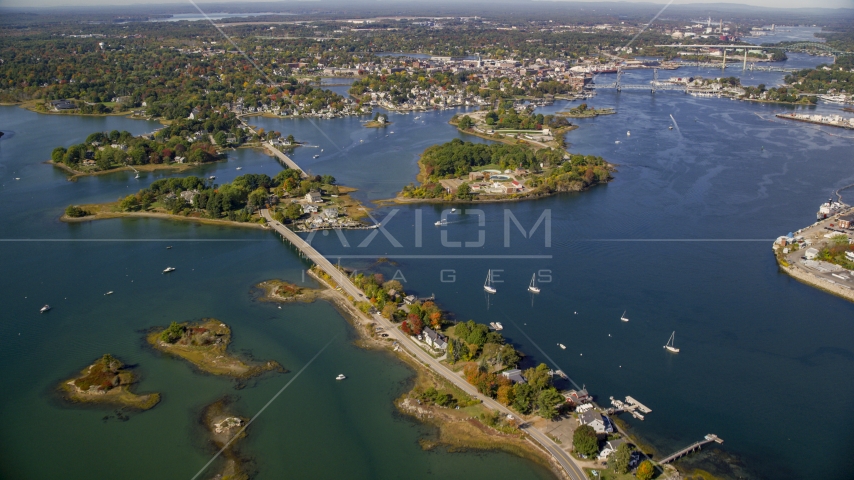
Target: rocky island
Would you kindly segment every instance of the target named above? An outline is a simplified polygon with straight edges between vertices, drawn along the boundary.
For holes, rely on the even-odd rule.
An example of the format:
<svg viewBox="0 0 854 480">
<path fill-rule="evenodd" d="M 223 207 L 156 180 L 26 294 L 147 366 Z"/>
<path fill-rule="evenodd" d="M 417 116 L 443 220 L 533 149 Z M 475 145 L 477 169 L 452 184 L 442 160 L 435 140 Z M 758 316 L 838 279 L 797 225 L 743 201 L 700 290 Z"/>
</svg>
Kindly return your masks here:
<svg viewBox="0 0 854 480">
<path fill-rule="evenodd" d="M 234 415 L 229 411 L 230 399 L 223 398 L 204 408 L 202 415 L 202 423 L 210 434 L 210 440 L 217 451 L 224 449 L 221 454 L 225 461 L 219 473 L 213 478 L 235 480 L 247 480 L 251 478 L 244 468 L 245 459 L 241 458 L 234 445 L 246 436 L 246 429 L 249 419 Z"/>
<path fill-rule="evenodd" d="M 567 111 L 557 112 L 557 115 L 572 118 L 589 118 L 604 115 L 614 114 L 617 112 L 612 108 L 597 109 L 589 106 L 585 103 L 583 103 Z"/>
<path fill-rule="evenodd" d="M 138 395 L 131 392 L 131 387 L 137 380 L 136 376 L 118 359 L 109 354 L 106 354 L 81 371 L 79 376 L 63 382 L 59 386 L 65 399 L 72 402 L 117 405 L 142 410 L 147 410 L 155 406 L 160 400 L 160 393 L 154 393 Z"/>
<path fill-rule="evenodd" d="M 302 287 L 282 280 L 272 279 L 257 284 L 254 288 L 261 291 L 262 295 L 259 298 L 260 301 L 282 303 L 297 301 L 310 303 L 313 302 L 322 291 L 317 289 Z"/>
<path fill-rule="evenodd" d="M 154 331 L 147 336 L 148 343 L 156 349 L 162 352 L 177 356 L 191 363 L 201 370 L 216 375 L 224 375 L 242 379 L 247 379 L 269 371 L 287 372 L 284 368 L 274 360 L 256 364 L 249 364 L 230 354 L 226 351 L 231 339 L 231 330 L 227 325 L 215 319 L 206 319 L 201 322 L 193 324 L 189 323 L 180 324 L 173 322 L 166 329 Z"/>
</svg>

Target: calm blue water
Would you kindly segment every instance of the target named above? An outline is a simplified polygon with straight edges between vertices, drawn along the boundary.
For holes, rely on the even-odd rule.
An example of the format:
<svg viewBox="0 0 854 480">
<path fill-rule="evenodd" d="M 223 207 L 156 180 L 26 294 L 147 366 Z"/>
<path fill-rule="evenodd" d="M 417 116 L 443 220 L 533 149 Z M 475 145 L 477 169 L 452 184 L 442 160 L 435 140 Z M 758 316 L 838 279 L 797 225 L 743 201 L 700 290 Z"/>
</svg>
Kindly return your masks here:
<svg viewBox="0 0 854 480">
<path fill-rule="evenodd" d="M 664 455 L 714 432 L 726 440 L 722 450 L 709 449 L 685 462 L 732 478 L 847 478 L 852 469 L 851 400 L 854 396 L 851 304 L 794 281 L 778 271 L 769 247 L 774 237 L 810 223 L 817 207 L 835 188 L 853 183 L 851 132 L 775 120 L 773 114 L 792 107 L 693 97 L 673 92 L 601 92 L 586 103 L 616 109 L 619 114 L 575 121 L 581 127 L 566 136 L 573 152 L 601 155 L 618 166 L 613 183 L 589 191 L 528 202 L 476 205 L 485 218 L 481 227 L 477 211 L 450 217 L 446 242 L 484 240 L 481 247 L 443 246 L 440 230 L 431 225 L 449 205 L 384 208 L 372 213 L 379 221 L 396 210 L 386 229 L 404 246 L 397 248 L 380 233 L 363 248 L 356 247 L 370 232 L 345 232 L 351 247 L 342 247 L 335 235 L 313 237 L 317 248 L 348 266 L 367 269 L 378 255 L 395 257 L 399 265 L 381 267 L 386 276 L 402 275 L 408 291 L 435 295 L 460 320 L 503 321 L 506 335 L 527 355 L 526 364 L 545 362 L 562 369 L 606 404 L 608 396 L 632 395 L 654 410 L 643 423 L 626 418 L 632 429 Z M 249 285 L 272 276 L 300 282 L 304 263 L 269 233 L 141 220 L 118 220 L 68 226 L 56 220 L 67 204 L 112 200 L 153 181 L 159 174 L 136 180 L 124 173 L 72 182 L 43 162 L 55 145 L 80 142 L 90 131 L 123 128 L 138 134 L 153 130 L 153 124 L 114 117 L 101 119 L 41 116 L 13 107 L 1 107 L 0 126 L 14 133 L 0 139 L 0 206 L 4 238 L 82 241 L 3 241 L 0 284 L 7 299 L 0 324 L 0 379 L 8 387 L 0 397 L 2 477 L 51 478 L 62 476 L 192 476 L 209 457 L 199 438 L 196 416 L 202 406 L 226 394 L 237 395 L 240 414 L 252 415 L 294 374 L 265 377 L 236 392 L 228 380 L 199 375 L 182 362 L 159 356 L 143 346 L 141 329 L 211 315 L 234 326 L 234 349 L 277 360 L 294 373 L 331 339 L 333 343 L 256 423 L 242 449 L 256 459 L 260 478 L 301 477 L 394 478 L 405 468 L 408 476 L 544 478 L 548 474 L 508 455 L 423 453 L 415 442 L 431 430 L 394 414 L 391 400 L 405 391 L 412 372 L 382 354 L 353 348 L 350 329 L 330 306 L 321 303 L 277 309 L 250 301 Z M 462 136 L 446 123 L 452 111 L 390 115 L 391 127 L 367 130 L 355 117 L 327 121 L 253 118 L 250 123 L 294 136 L 316 147 L 299 147 L 293 158 L 311 173 L 332 174 L 367 201 L 390 197 L 417 174 L 417 156 L 426 146 Z M 141 367 L 141 391 L 162 391 L 164 403 L 126 422 L 102 421 L 103 410 L 67 408 L 51 398 L 54 384 L 107 351 Z M 242 173 L 275 173 L 280 167 L 270 156 L 240 149 L 228 161 L 198 171 L 224 182 Z M 509 247 L 505 247 L 505 208 L 528 230 L 544 211 L 551 212 L 551 246 L 545 247 L 544 225 L 527 240 L 509 223 Z M 533 271 L 550 270 L 551 282 L 541 280 L 542 294 L 532 299 L 525 289 Z M 480 287 L 488 269 L 501 270 L 498 294 L 487 299 Z M 86 461 L 106 444 L 131 454 Z M 674 329 L 681 354 L 667 355 L 661 347 Z M 577 104 L 562 102 L 541 110 L 547 114 Z M 353 382 L 330 381 L 343 367 Z M 169 277 L 158 273 L 168 264 L 180 269 Z M 649 81 L 653 72 L 633 71 L 639 81 Z M 55 307 L 47 316 L 36 312 L 45 302 Z M 838 112 L 838 108 L 819 104 L 814 112 Z M 421 247 L 416 245 L 418 216 L 422 219 Z M 756 80 L 771 85 L 781 77 L 770 75 Z M 618 321 L 624 309 L 631 322 Z"/>
</svg>

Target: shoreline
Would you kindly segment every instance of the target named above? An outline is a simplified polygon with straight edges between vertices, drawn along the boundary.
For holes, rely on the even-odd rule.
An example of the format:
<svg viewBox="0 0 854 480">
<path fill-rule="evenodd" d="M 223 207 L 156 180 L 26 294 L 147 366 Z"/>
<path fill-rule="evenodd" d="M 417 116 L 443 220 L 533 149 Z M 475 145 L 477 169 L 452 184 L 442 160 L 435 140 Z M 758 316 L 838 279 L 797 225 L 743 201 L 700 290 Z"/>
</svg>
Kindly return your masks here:
<svg viewBox="0 0 854 480">
<path fill-rule="evenodd" d="M 210 225 L 261 229 L 268 230 L 268 227 L 264 224 L 249 222 L 237 222 L 233 221 L 198 217 L 193 217 L 154 212 L 98 212 L 94 214 L 75 218 L 69 217 L 64 214 L 58 218 L 60 221 L 71 224 L 78 223 L 119 218 L 149 218 L 180 221 Z M 84 209 L 94 206 L 111 204 L 91 204 L 79 206 Z"/>
<path fill-rule="evenodd" d="M 126 166 L 104 170 L 90 172 L 75 170 L 65 164 L 57 163 L 52 160 L 47 160 L 45 163 L 59 169 L 68 174 L 67 181 L 76 181 L 80 178 L 91 176 L 100 176 L 118 172 L 139 170 L 139 171 L 152 173 L 161 170 L 171 171 L 174 173 L 181 173 L 205 165 L 228 161 L 225 159 L 221 159 L 216 161 L 202 164 L 195 163 L 191 164 L 150 164 L 134 166 Z"/>
<path fill-rule="evenodd" d="M 498 450 L 532 461 L 548 468 L 558 478 L 568 478 L 552 456 L 530 441 L 527 435 L 523 435 L 528 445 L 529 450 L 519 446 L 516 442 L 507 442 L 502 434 L 490 432 L 488 427 L 477 420 L 469 421 L 478 423 L 481 427 L 474 427 L 477 431 L 467 427 L 456 425 L 462 421 L 452 420 L 444 415 L 438 416 L 434 413 L 427 419 L 424 414 L 428 412 L 425 407 L 420 411 L 402 406 L 405 399 L 414 395 L 420 380 L 427 378 L 435 379 L 436 373 L 413 357 L 393 348 L 394 340 L 378 338 L 373 331 L 374 321 L 365 317 L 350 301 L 344 293 L 334 288 L 310 268 L 307 273 L 323 287 L 316 299 L 328 301 L 354 329 L 358 339 L 356 345 L 364 349 L 383 351 L 390 354 L 410 367 L 414 374 L 414 386 L 393 402 L 397 410 L 422 422 L 435 426 L 438 430 L 438 438 L 432 443 L 419 442 L 426 450 L 441 445 L 453 449 Z M 455 393 L 466 394 L 454 387 Z"/>
<path fill-rule="evenodd" d="M 797 265 L 784 265 L 777 256 L 777 263 L 780 270 L 801 283 L 805 284 L 854 303 L 854 290 L 849 289 L 834 283 L 824 280 L 808 271 Z"/>
</svg>

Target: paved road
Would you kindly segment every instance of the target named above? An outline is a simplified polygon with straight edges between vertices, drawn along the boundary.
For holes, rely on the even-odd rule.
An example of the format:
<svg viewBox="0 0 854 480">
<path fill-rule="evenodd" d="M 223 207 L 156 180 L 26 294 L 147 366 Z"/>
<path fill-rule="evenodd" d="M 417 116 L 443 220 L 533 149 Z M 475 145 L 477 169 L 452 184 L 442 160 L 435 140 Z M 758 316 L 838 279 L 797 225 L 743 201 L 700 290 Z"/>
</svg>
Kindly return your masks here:
<svg viewBox="0 0 854 480">
<path fill-rule="evenodd" d="M 423 350 L 419 346 L 387 319 L 377 314 L 373 314 L 372 318 L 378 324 L 384 327 L 389 334 L 404 348 L 419 360 L 453 383 L 459 388 L 470 395 L 481 400 L 488 407 L 507 415 L 511 415 L 518 418 L 516 414 L 508 408 L 492 399 L 481 394 L 463 378 Z M 354 298 L 361 300 L 365 299 L 363 293 L 351 282 L 349 278 L 309 244 L 298 235 L 272 218 L 268 210 L 262 208 L 261 213 L 267 221 L 269 225 L 282 235 L 336 281 L 343 291 Z M 572 480 L 586 480 L 582 470 L 575 462 L 573 458 L 544 433 L 533 427 L 523 425 L 522 429 L 548 451 L 561 465 Z"/>
<path fill-rule="evenodd" d="M 302 178 L 306 178 L 308 176 L 306 172 L 301 169 L 302 168 L 286 155 L 268 143 L 262 140 L 261 143 L 265 149 L 285 163 L 289 168 L 294 169 L 300 172 Z M 242 124 L 247 127 L 253 134 L 256 134 L 255 130 L 245 122 Z"/>
</svg>

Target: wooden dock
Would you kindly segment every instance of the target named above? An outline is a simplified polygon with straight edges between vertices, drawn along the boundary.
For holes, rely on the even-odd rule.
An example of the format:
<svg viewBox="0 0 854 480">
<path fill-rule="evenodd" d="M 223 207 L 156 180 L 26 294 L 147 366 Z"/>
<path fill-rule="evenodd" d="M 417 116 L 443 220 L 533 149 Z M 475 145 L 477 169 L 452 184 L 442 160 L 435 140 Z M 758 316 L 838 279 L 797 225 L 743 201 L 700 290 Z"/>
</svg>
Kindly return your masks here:
<svg viewBox="0 0 854 480">
<path fill-rule="evenodd" d="M 625 402 L 616 399 L 612 396 L 610 397 L 611 403 L 615 408 L 614 413 L 624 412 L 631 414 L 635 419 L 644 420 L 644 414 L 648 414 L 653 411 L 630 396 L 626 396 Z"/>
<path fill-rule="evenodd" d="M 669 463 L 688 454 L 701 449 L 701 447 L 709 443 L 714 442 L 721 444 L 723 443 L 723 439 L 714 434 L 707 434 L 703 440 L 694 443 L 666 457 L 657 463 L 664 464 Z"/>
</svg>

